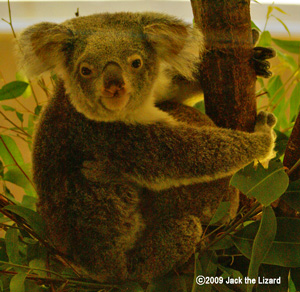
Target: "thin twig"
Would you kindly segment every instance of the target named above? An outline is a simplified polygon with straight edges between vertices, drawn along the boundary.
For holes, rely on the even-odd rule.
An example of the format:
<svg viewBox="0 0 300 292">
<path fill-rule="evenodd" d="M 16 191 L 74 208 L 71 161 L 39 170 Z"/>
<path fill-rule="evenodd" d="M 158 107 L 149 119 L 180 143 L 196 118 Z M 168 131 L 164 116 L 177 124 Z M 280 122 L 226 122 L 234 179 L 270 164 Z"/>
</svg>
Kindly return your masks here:
<svg viewBox="0 0 300 292">
<path fill-rule="evenodd" d="M 13 27 L 12 22 L 11 11 L 10 2 L 9 0 L 7 1 L 8 3 L 9 19 L 9 21 L 6 20 L 2 18 L 2 20 L 10 25 L 12 32 L 15 38 L 16 38 L 16 34 Z"/>
<path fill-rule="evenodd" d="M 292 168 L 287 171 L 288 176 L 290 176 L 300 165 L 300 158 L 293 166 Z"/>
<path fill-rule="evenodd" d="M 4 118 L 6 120 L 10 123 L 15 127 L 21 131 L 23 135 L 25 135 L 30 138 L 32 137 L 25 131 L 17 125 L 7 117 L 4 113 L 0 111 L 0 113 Z"/>
<path fill-rule="evenodd" d="M 118 285 L 108 284 L 97 283 L 92 282 L 84 281 L 69 279 L 66 280 L 54 278 L 43 277 L 33 274 L 29 274 L 26 278 L 30 280 L 41 281 L 45 283 L 57 283 L 55 284 L 63 283 L 61 284 L 68 282 L 68 285 L 72 286 L 95 289 L 114 288 L 119 288 L 119 286 Z M 17 272 L 0 270 L 0 274 L 5 274 L 11 276 L 17 275 L 18 273 Z M 23 266 L 21 267 L 29 269 L 27 268 L 29 267 Z M 9 263 L 3 262 L 6 264 L 11 264 Z M 29 268 L 31 271 L 32 269 L 33 268 Z"/>
<path fill-rule="evenodd" d="M 226 230 L 222 235 L 215 239 L 209 244 L 204 248 L 203 247 L 202 251 L 207 250 L 212 246 L 228 235 L 238 227 L 244 222 L 248 219 L 252 217 L 251 216 L 261 204 L 258 201 L 244 216 L 233 225 Z"/>
</svg>

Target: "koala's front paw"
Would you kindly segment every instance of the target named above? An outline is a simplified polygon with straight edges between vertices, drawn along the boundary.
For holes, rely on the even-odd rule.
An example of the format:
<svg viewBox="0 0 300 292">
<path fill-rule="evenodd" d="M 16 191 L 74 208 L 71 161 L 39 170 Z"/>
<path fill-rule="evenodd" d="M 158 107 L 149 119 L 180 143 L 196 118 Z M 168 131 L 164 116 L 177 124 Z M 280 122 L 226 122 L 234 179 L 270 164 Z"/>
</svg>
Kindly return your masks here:
<svg viewBox="0 0 300 292">
<path fill-rule="evenodd" d="M 267 168 L 270 160 L 276 156 L 276 154 L 274 150 L 275 145 L 276 135 L 273 129 L 276 124 L 277 120 L 277 119 L 274 114 L 266 112 L 267 111 L 262 111 L 257 115 L 255 128 L 255 132 L 260 132 L 265 134 L 269 134 L 269 140 L 268 138 L 269 143 L 266 144 L 269 146 L 269 151 L 266 156 L 262 159 L 259 159 L 259 162 L 266 168 Z"/>
<path fill-rule="evenodd" d="M 255 131 L 270 131 L 276 125 L 277 119 L 274 114 L 265 111 L 261 111 L 257 116 L 256 120 Z"/>
</svg>

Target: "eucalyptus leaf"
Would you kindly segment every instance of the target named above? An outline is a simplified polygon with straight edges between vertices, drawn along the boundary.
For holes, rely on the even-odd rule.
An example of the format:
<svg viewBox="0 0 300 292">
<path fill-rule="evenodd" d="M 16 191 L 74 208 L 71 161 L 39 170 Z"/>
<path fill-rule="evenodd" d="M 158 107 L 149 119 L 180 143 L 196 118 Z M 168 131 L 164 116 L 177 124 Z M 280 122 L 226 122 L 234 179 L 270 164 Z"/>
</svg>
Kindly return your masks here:
<svg viewBox="0 0 300 292">
<path fill-rule="evenodd" d="M 299 180 L 290 182 L 289 186 L 282 198 L 289 206 L 299 212 L 300 212 L 300 178 Z"/>
<path fill-rule="evenodd" d="M 20 96 L 24 93 L 28 86 L 28 83 L 21 81 L 13 81 L 3 86 L 0 90 L 0 101 L 5 100 L 12 99 L 16 98 Z"/>
<path fill-rule="evenodd" d="M 269 251 L 263 260 L 263 263 L 267 264 L 280 266 L 285 267 L 300 267 L 300 219 L 290 218 L 277 218 L 277 232 L 275 238 L 271 247 Z M 250 259 L 251 257 L 253 242 L 259 228 L 260 222 L 255 222 L 248 225 L 240 231 L 232 235 L 232 239 L 235 245 L 241 253 Z"/>
<path fill-rule="evenodd" d="M 205 105 L 204 100 L 202 100 L 198 102 L 194 105 L 194 109 L 195 108 L 201 112 L 205 114 Z"/>
<path fill-rule="evenodd" d="M 287 32 L 288 32 L 289 36 L 291 36 L 291 34 L 288 28 L 284 22 L 279 18 L 273 15 L 272 15 L 274 18 L 282 24 Z"/>
<path fill-rule="evenodd" d="M 32 196 L 24 195 L 22 199 L 22 206 L 23 206 L 34 211 L 36 211 L 36 204 L 38 200 L 37 198 Z"/>
<path fill-rule="evenodd" d="M 215 277 L 217 272 L 217 266 L 218 262 L 216 253 L 213 251 L 210 250 L 203 253 L 201 253 L 201 257 L 199 257 L 200 263 L 201 263 L 202 271 L 201 275 L 205 277 Z M 205 285 L 201 286 L 201 290 L 198 291 L 209 292 L 213 291 L 213 286 L 209 284 L 210 285 Z"/>
<path fill-rule="evenodd" d="M 21 257 L 19 251 L 19 230 L 15 228 L 9 228 L 6 232 L 5 234 L 6 250 L 10 263 L 11 262 L 15 264 L 20 264 L 21 262 Z"/>
<path fill-rule="evenodd" d="M 263 31 L 261 35 L 258 43 L 257 46 L 266 47 L 270 47 L 271 45 L 271 43 L 272 39 L 269 31 Z"/>
<path fill-rule="evenodd" d="M 263 208 L 262 218 L 260 222 L 259 228 L 254 240 L 252 250 L 251 256 L 248 273 L 248 276 L 250 279 L 257 278 L 259 270 L 259 268 L 265 257 L 269 251 L 274 240 L 276 235 L 277 223 L 275 215 L 273 210 L 271 206 Z M 254 285 L 247 285 L 247 292 L 251 292 Z"/>
<path fill-rule="evenodd" d="M 276 45 L 285 50 L 291 53 L 298 54 L 300 54 L 300 41 L 281 40 L 280 39 L 272 38 L 272 40 Z"/>
<path fill-rule="evenodd" d="M 278 57 L 281 63 L 281 65 L 285 65 L 290 68 L 292 72 L 294 72 L 298 69 L 298 65 L 294 58 L 290 55 L 284 53 L 279 50 L 277 50 L 275 49 L 277 57 Z"/>
<path fill-rule="evenodd" d="M 300 268 L 292 268 L 290 271 L 291 277 L 295 286 L 298 292 L 300 289 Z"/>
<path fill-rule="evenodd" d="M 210 221 L 208 225 L 210 226 L 211 225 L 215 224 L 225 217 L 227 215 L 228 215 L 229 210 L 231 203 L 229 202 L 221 202 L 218 207 L 214 215 Z"/>
<path fill-rule="evenodd" d="M 23 114 L 16 111 L 16 114 L 20 122 L 23 123 L 24 119 L 24 115 Z"/>
<path fill-rule="evenodd" d="M 281 161 L 278 160 L 274 161 L 270 161 L 268 170 L 264 168 L 260 163 L 255 170 L 253 163 L 247 166 L 236 173 L 232 178 L 230 183 L 241 191 L 250 198 L 255 197 L 262 205 L 268 206 L 283 194 L 287 188 L 289 183 L 289 178 L 285 172 Z"/>
<path fill-rule="evenodd" d="M 234 244 L 230 236 L 228 236 L 230 235 L 226 236 L 222 239 L 214 244 L 208 249 L 212 250 L 220 250 L 227 249 L 233 246 Z"/>
<path fill-rule="evenodd" d="M 277 130 L 275 130 L 276 136 L 275 146 L 276 158 L 278 159 L 283 155 L 284 155 L 287 145 L 289 138 L 288 136 L 281 132 Z"/>
<path fill-rule="evenodd" d="M 202 267 L 199 258 L 199 253 L 195 253 L 195 259 L 194 272 L 194 276 L 192 290 L 191 292 L 200 292 L 201 290 L 201 286 L 198 285 L 196 281 L 196 278 L 201 275 L 202 275 Z"/>
<path fill-rule="evenodd" d="M 24 283 L 27 276 L 27 273 L 25 272 L 19 272 L 19 273 L 12 277 L 10 284 L 10 292 L 25 292 L 25 283 Z"/>
<path fill-rule="evenodd" d="M 40 270 L 45 270 L 46 268 L 46 264 L 45 260 L 41 258 L 36 258 L 38 259 L 34 259 L 29 262 L 29 267 L 33 269 L 34 273 L 38 274 L 41 277 L 47 277 L 47 272 Z M 137 289 L 136 291 L 139 292 Z M 134 291 L 136 290 L 132 290 Z"/>
<path fill-rule="evenodd" d="M 298 82 L 294 88 L 290 96 L 290 122 L 291 122 L 296 119 L 297 116 L 299 112 L 300 104 L 300 82 Z"/>
<path fill-rule="evenodd" d="M 36 212 L 30 209 L 26 208 L 22 206 L 13 205 L 9 205 L 9 206 L 4 207 L 4 209 L 12 212 L 18 215 L 26 220 L 29 225 L 42 239 L 46 239 L 46 228 L 45 223 L 41 216 Z"/>
<path fill-rule="evenodd" d="M 10 106 L 4 105 L 0 106 L 6 111 L 12 111 L 12 112 L 16 111 L 16 109 Z"/>
<path fill-rule="evenodd" d="M 254 28 L 257 29 L 260 33 L 261 31 L 257 25 L 251 20 L 251 28 Z"/>
<path fill-rule="evenodd" d="M 228 267 L 223 267 L 225 266 L 218 265 L 219 270 L 220 270 L 223 272 L 220 277 L 222 277 L 226 282 L 226 280 L 228 277 L 236 279 L 240 279 L 239 278 L 243 279 L 244 277 L 241 272 Z M 240 284 L 238 286 L 240 292 L 246 292 L 247 290 L 247 285 L 244 283 Z M 233 290 L 225 290 L 222 285 L 222 288 L 221 286 L 219 291 L 218 288 L 221 285 L 217 285 L 217 291 L 223 292 L 231 291 L 235 291 Z"/>
<path fill-rule="evenodd" d="M 25 189 L 30 190 L 34 190 L 32 182 L 31 165 L 32 164 L 21 164 L 18 166 L 13 166 L 9 168 L 9 169 L 4 175 L 3 179 L 10 182 L 15 184 Z M 25 172 L 26 176 L 24 174 Z"/>
<path fill-rule="evenodd" d="M 24 164 L 24 161 L 20 151 L 15 142 L 11 137 L 4 135 L 0 135 L 3 141 L 0 141 L 0 156 L 2 159 L 5 165 L 6 166 L 15 165 L 15 163 L 14 159 L 16 160 L 18 164 Z M 9 153 L 6 148 L 6 146 L 9 150 Z M 5 142 L 5 146 L 4 144 Z M 13 155 L 13 159 L 12 157 Z"/>
<path fill-rule="evenodd" d="M 146 292 L 164 292 L 168 291 L 173 292 L 182 291 L 181 285 L 182 287 L 182 282 L 179 276 L 177 275 L 173 276 L 167 276 L 157 279 L 156 279 L 147 286 Z M 127 290 L 131 292 L 133 290 Z"/>
<path fill-rule="evenodd" d="M 279 75 L 275 75 L 269 79 L 267 86 L 267 90 L 270 98 L 272 98 L 273 102 L 274 103 L 275 103 L 281 98 L 285 91 L 284 92 L 284 88 L 283 83 L 281 78 Z"/>
<path fill-rule="evenodd" d="M 16 75 L 16 80 L 20 81 L 24 81 L 24 82 L 28 83 L 29 86 L 26 89 L 23 93 L 22 96 L 25 98 L 29 98 L 32 94 L 32 90 L 30 85 L 29 82 L 28 78 L 23 74 L 21 73 L 23 72 L 17 72 Z"/>
</svg>

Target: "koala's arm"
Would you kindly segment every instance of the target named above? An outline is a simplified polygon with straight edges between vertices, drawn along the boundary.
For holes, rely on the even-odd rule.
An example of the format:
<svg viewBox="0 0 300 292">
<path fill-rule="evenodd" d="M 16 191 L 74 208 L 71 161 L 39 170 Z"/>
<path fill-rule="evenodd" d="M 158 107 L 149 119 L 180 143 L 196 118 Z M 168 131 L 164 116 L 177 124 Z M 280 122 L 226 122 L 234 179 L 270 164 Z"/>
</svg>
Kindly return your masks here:
<svg viewBox="0 0 300 292">
<path fill-rule="evenodd" d="M 273 156 L 274 138 L 272 128 L 275 123 L 275 117 L 262 112 L 258 117 L 256 132 L 250 133 L 210 127 L 194 128 L 184 124 L 176 126 L 168 126 L 157 124 L 145 126 L 141 125 L 132 129 L 120 128 L 120 135 L 125 135 L 124 141 L 120 140 L 118 145 L 110 144 L 115 146 L 109 154 L 109 159 L 105 160 L 101 151 L 96 156 L 96 161 L 86 161 L 82 171 L 88 179 L 97 180 L 97 173 L 101 176 L 105 173 L 109 175 L 113 171 L 125 179 L 136 183 L 141 186 L 156 190 L 193 183 L 209 181 L 228 176 L 255 160 L 263 161 Z"/>
</svg>

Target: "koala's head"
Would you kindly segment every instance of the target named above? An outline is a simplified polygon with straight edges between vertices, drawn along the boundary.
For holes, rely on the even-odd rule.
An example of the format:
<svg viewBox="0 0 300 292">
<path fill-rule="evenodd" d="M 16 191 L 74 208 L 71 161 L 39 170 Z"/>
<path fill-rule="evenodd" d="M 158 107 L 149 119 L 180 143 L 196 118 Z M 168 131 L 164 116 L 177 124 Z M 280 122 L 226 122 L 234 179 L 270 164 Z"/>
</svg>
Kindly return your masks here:
<svg viewBox="0 0 300 292">
<path fill-rule="evenodd" d="M 90 119 L 98 121 L 105 121 L 124 120 L 131 114 L 146 106 L 153 103 L 152 92 L 157 85 L 170 71 L 181 75 L 191 80 L 203 48 L 203 41 L 201 33 L 196 29 L 173 17 L 158 13 L 117 13 L 111 14 L 107 13 L 75 18 L 61 24 L 50 23 L 44 22 L 27 28 L 18 38 L 20 50 L 20 63 L 30 77 L 51 70 L 64 80 L 66 90 L 74 107 Z"/>
</svg>

